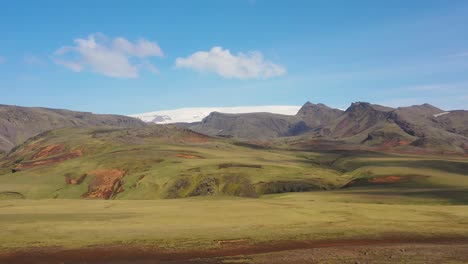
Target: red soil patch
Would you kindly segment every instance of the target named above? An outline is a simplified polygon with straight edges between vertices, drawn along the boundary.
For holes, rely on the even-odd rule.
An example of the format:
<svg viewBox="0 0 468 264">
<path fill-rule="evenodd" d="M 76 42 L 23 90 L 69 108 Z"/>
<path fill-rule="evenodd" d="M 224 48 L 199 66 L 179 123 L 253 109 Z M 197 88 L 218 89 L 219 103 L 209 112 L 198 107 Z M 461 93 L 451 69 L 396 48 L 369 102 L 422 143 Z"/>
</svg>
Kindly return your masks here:
<svg viewBox="0 0 468 264">
<path fill-rule="evenodd" d="M 180 158 L 191 159 L 203 159 L 203 157 L 195 155 L 189 154 L 176 154 L 175 156 Z"/>
<path fill-rule="evenodd" d="M 57 155 L 63 153 L 65 149 L 65 146 L 60 144 L 53 144 L 43 148 L 37 153 L 32 157 L 32 161 L 33 160 L 41 159 Z"/>
<path fill-rule="evenodd" d="M 68 176 L 66 176 L 65 180 L 67 184 L 74 185 L 78 185 L 80 184 L 86 179 L 87 175 L 88 174 L 83 174 L 79 176 L 80 177 L 75 178 Z"/>
<path fill-rule="evenodd" d="M 385 177 L 380 177 L 372 178 L 368 180 L 371 183 L 392 183 L 399 182 L 403 180 L 406 180 L 406 178 L 401 176 L 383 176 Z"/>
<path fill-rule="evenodd" d="M 93 181 L 89 184 L 88 188 L 88 192 L 82 195 L 83 198 L 93 198 L 108 199 L 123 191 L 122 184 L 123 186 L 122 179 L 125 175 L 125 171 L 117 169 L 100 169 L 88 173 L 88 175 L 94 175 L 96 176 Z"/>
<path fill-rule="evenodd" d="M 343 188 L 374 185 L 381 185 L 399 183 L 408 183 L 412 180 L 429 178 L 428 177 L 430 176 L 416 175 L 404 175 L 396 176 L 392 175 L 390 176 L 379 176 L 368 178 L 360 178 L 354 179 L 349 182 L 342 187 Z"/>
<path fill-rule="evenodd" d="M 18 165 L 13 169 L 17 170 L 22 170 L 32 168 L 39 166 L 41 166 L 53 164 L 62 162 L 71 159 L 77 158 L 83 156 L 83 151 L 79 149 L 73 151 L 69 153 L 63 154 L 59 156 L 56 156 L 51 158 L 34 161 L 35 160 L 31 161 L 23 162 Z"/>
</svg>

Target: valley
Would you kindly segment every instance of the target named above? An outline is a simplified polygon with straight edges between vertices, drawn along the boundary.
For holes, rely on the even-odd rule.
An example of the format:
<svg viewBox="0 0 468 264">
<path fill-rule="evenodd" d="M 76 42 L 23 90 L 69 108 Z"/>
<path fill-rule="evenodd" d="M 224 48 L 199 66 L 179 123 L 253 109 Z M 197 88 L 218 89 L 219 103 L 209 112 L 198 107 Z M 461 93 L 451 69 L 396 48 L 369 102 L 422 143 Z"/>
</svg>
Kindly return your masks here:
<svg viewBox="0 0 468 264">
<path fill-rule="evenodd" d="M 113 1 L 14 0 L 0 2 L 0 34 L 5 37 L 0 45 L 0 264 L 437 264 L 468 264 L 468 0 L 392 1 L 287 1 L 283 0 Z"/>
<path fill-rule="evenodd" d="M 302 109 L 297 116 L 279 116 L 280 120 L 308 120 L 310 125 L 296 134 L 246 138 L 242 134 L 228 136 L 203 133 L 184 124 L 163 125 L 147 124 L 130 127 L 102 125 L 71 126 L 44 131 L 15 146 L 0 161 L 0 223 L 0 263 L 49 263 L 54 260 L 70 263 L 148 263 L 272 263 L 286 257 L 307 263 L 322 263 L 332 251 L 335 256 L 329 263 L 340 263 L 357 259 L 365 262 L 386 261 L 391 258 L 409 262 L 420 261 L 443 245 L 448 248 L 438 258 L 444 261 L 460 261 L 465 254 L 463 250 L 468 241 L 468 161 L 466 153 L 457 148 L 458 141 L 436 147 L 414 144 L 420 140 L 434 142 L 434 137 L 407 134 L 388 113 L 389 109 L 369 110 L 368 105 L 355 105 L 345 112 L 331 110 L 333 114 L 327 116 L 328 107 L 306 104 L 307 110 Z M 233 114 L 226 120 L 220 113 L 224 126 L 243 126 L 243 115 L 253 118 L 244 131 L 262 131 L 278 118 L 275 114 Z M 434 133 L 449 133 L 454 137 L 465 137 L 437 125 Z M 406 126 L 416 131 L 428 121 L 413 121 Z M 195 127 L 207 126 L 210 116 Z M 258 118 L 268 117 L 268 122 L 257 122 Z"/>
</svg>

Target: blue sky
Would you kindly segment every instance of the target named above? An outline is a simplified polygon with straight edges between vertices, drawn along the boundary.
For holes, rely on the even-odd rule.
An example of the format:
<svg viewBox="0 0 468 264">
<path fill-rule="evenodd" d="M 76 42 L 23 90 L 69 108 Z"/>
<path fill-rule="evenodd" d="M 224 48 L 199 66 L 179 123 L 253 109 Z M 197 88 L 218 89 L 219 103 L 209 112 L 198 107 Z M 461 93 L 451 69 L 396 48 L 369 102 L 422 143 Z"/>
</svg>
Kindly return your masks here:
<svg viewBox="0 0 468 264">
<path fill-rule="evenodd" d="M 107 113 L 128 114 L 185 107 L 258 105 L 300 105 L 307 101 L 324 103 L 334 107 L 345 108 L 353 101 L 367 101 L 393 106 L 418 104 L 427 102 L 446 109 L 468 109 L 468 1 L 447 1 L 285 1 L 266 0 L 160 1 L 18 1 L 2 1 L 0 11 L 0 81 L 1 103 L 29 106 L 39 106 Z"/>
</svg>

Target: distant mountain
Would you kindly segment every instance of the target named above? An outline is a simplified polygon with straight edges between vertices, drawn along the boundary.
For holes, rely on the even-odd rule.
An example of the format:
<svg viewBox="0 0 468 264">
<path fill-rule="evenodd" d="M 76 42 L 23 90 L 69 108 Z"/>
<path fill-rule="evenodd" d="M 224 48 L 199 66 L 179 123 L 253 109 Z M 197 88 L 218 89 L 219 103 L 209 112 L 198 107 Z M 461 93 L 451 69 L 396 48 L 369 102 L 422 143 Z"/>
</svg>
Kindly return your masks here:
<svg viewBox="0 0 468 264">
<path fill-rule="evenodd" d="M 345 111 L 318 104 L 307 102 L 302 107 L 290 106 L 243 107 L 223 108 L 190 108 L 166 111 L 164 116 L 153 113 L 138 115 L 140 119 L 115 115 L 100 115 L 84 112 L 33 107 L 34 108 L 0 105 L 0 151 L 7 152 L 27 139 L 46 131 L 66 127 L 88 127 L 103 126 L 132 128 L 147 126 L 144 121 L 163 123 L 175 122 L 178 126 L 190 129 L 196 132 L 211 136 L 230 137 L 252 141 L 259 140 L 266 141 L 277 138 L 294 137 L 298 145 L 311 140 L 320 140 L 335 144 L 350 144 L 358 147 L 411 149 L 415 148 L 444 152 L 468 153 L 468 111 L 461 110 L 453 111 L 446 111 L 428 104 L 394 108 L 363 102 L 352 103 Z M 214 109 L 235 113 L 208 112 Z"/>
<path fill-rule="evenodd" d="M 446 130 L 450 132 L 462 135 L 468 138 L 468 111 L 462 110 L 458 110 L 456 111 L 445 112 L 438 114 L 434 115 L 433 117 L 437 122 L 439 124 Z"/>
<path fill-rule="evenodd" d="M 195 108 L 185 108 L 170 110 L 159 111 L 130 115 L 132 117 L 138 118 L 146 122 L 159 124 L 182 123 L 190 123 L 199 122 L 213 112 L 237 114 L 248 113 L 259 113 L 261 112 L 288 115 L 294 115 L 300 108 L 300 106 L 273 105 L 271 106 L 252 106 L 230 107 L 217 107 Z"/>
<path fill-rule="evenodd" d="M 339 116 L 343 111 L 331 108 L 321 104 L 313 104 L 308 102 L 301 107 L 295 115 L 283 115 L 266 113 L 231 114 L 217 113 L 219 112 L 212 113 L 201 121 L 200 123 L 189 126 L 189 128 L 200 133 L 215 136 L 234 137 L 248 139 L 265 139 L 279 137 L 294 136 L 310 132 L 314 129 L 320 129 Z"/>
<path fill-rule="evenodd" d="M 111 115 L 95 114 L 87 112 L 81 112 L 58 109 L 52 109 L 36 107 L 25 107 L 4 105 L 0 105 L 0 151 L 8 151 L 14 147 L 24 142 L 29 138 L 49 130 L 67 127 L 109 126 L 114 127 L 143 127 L 147 124 L 138 119 L 125 116 L 115 115 Z"/>
<path fill-rule="evenodd" d="M 404 148 L 418 147 L 437 151 L 460 152 L 468 152 L 468 111 L 452 111 L 448 112 L 428 104 L 405 107 L 394 108 L 363 102 L 355 102 L 345 111 L 334 109 L 322 104 L 315 104 L 308 102 L 299 109 L 296 115 L 281 115 L 265 113 L 235 114 L 212 113 L 199 123 L 188 126 L 192 130 L 212 136 L 233 137 L 251 140 L 261 140 L 292 136 L 300 136 L 304 140 L 316 139 L 331 140 L 353 144 L 362 144 L 370 146 L 389 148 L 399 147 Z"/>
<path fill-rule="evenodd" d="M 338 109 L 331 108 L 323 104 L 314 104 L 307 101 L 300 109 L 297 113 L 296 116 L 302 119 L 308 127 L 321 127 L 326 125 L 330 123 L 337 118 L 342 115 L 343 111 Z"/>
<path fill-rule="evenodd" d="M 297 134 L 298 130 L 302 131 L 307 128 L 303 121 L 295 116 L 282 115 L 269 113 L 228 114 L 216 112 L 213 112 L 205 118 L 198 124 L 193 125 L 188 127 L 192 130 L 201 133 L 214 136 L 232 137 L 248 139 L 265 139 L 269 138 L 289 136 Z"/>
<path fill-rule="evenodd" d="M 358 102 L 352 104 L 343 114 L 336 119 L 331 121 L 329 124 L 329 128 L 332 132 L 331 134 L 335 137 L 341 138 L 354 136 L 356 135 L 381 126 L 385 123 L 388 112 L 392 110 L 391 108 L 387 108 L 379 105 L 373 105 L 369 103 L 362 102 Z"/>
</svg>

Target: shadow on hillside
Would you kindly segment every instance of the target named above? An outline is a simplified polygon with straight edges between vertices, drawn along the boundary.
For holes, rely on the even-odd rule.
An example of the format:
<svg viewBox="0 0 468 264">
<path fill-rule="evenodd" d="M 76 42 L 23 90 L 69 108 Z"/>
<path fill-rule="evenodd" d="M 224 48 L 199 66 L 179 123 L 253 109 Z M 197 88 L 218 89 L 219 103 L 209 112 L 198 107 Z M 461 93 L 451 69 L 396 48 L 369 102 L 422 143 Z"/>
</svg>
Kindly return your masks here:
<svg viewBox="0 0 468 264">
<path fill-rule="evenodd" d="M 387 190 L 383 189 L 378 191 L 374 190 L 354 190 L 348 194 L 361 195 L 383 196 L 382 198 L 394 196 L 405 196 L 409 198 L 436 199 L 446 202 L 450 204 L 463 205 L 468 205 L 468 189 L 433 189 L 411 190 Z"/>
<path fill-rule="evenodd" d="M 404 167 L 422 169 L 432 169 L 441 171 L 451 173 L 459 174 L 468 176 L 468 163 L 466 162 L 451 161 L 445 160 L 409 160 L 405 161 L 353 161 L 346 164 L 344 169 L 350 171 L 366 166 L 387 167 Z"/>
</svg>

